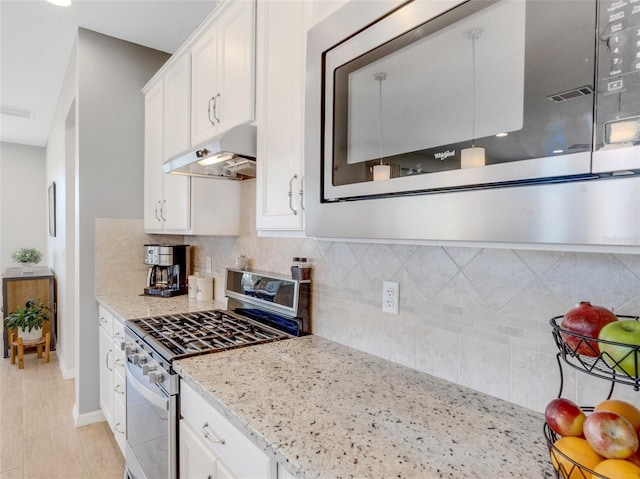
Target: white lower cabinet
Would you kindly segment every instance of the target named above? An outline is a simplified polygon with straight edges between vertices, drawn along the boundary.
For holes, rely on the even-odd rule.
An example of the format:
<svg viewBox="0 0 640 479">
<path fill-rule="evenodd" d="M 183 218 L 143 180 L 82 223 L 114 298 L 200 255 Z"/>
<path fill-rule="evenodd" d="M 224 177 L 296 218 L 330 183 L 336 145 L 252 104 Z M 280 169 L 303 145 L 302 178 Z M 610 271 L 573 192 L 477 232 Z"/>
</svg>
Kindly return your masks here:
<svg viewBox="0 0 640 479">
<path fill-rule="evenodd" d="M 287 471 L 280 465 L 278 465 L 277 478 L 278 479 L 295 479 L 293 475 Z"/>
<path fill-rule="evenodd" d="M 216 478 L 216 467 L 217 457 L 206 446 L 195 430 L 182 418 L 179 427 L 179 466 L 181 478 L 201 478 L 212 479 Z"/>
<path fill-rule="evenodd" d="M 210 479 L 277 479 L 277 466 L 274 460 L 270 458 L 221 414 L 216 410 L 189 385 L 181 380 L 181 413 L 179 445 L 180 451 L 180 477 L 188 479 L 203 478 Z"/>
<path fill-rule="evenodd" d="M 119 344 L 124 341 L 124 322 L 121 318 L 112 315 L 103 307 L 99 305 L 99 351 L 100 367 L 99 371 L 100 377 L 100 406 L 105 417 L 124 456 L 125 453 L 126 423 L 126 404 L 125 359 Z"/>
<path fill-rule="evenodd" d="M 112 428 L 113 420 L 113 364 L 114 360 L 113 349 L 113 318 L 107 311 L 100 307 L 99 310 L 99 368 L 100 390 L 100 407 L 107 422 Z"/>
</svg>

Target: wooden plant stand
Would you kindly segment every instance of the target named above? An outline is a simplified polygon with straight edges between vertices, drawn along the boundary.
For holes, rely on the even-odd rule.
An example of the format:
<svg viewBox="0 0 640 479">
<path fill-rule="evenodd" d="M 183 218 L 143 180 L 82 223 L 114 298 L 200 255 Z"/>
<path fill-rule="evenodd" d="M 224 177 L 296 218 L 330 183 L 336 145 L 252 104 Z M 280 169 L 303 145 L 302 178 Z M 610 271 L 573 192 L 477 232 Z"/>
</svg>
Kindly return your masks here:
<svg viewBox="0 0 640 479">
<path fill-rule="evenodd" d="M 45 357 L 45 362 L 48 363 L 50 359 L 50 334 L 48 331 L 41 339 L 30 341 L 23 341 L 23 338 L 18 336 L 16 332 L 11 332 L 10 338 L 11 360 L 11 364 L 15 364 L 16 356 L 17 354 L 19 369 L 24 369 L 24 348 L 37 347 L 37 357 L 42 358 L 43 347 L 44 347 Z"/>
</svg>

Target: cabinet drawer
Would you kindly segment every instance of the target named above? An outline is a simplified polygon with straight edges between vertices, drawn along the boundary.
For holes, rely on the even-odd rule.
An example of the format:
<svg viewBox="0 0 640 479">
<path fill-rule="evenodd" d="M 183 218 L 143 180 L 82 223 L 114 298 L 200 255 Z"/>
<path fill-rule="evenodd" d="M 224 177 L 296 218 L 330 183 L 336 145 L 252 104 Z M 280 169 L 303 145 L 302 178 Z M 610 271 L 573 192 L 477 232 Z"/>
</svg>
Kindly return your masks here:
<svg viewBox="0 0 640 479">
<path fill-rule="evenodd" d="M 121 343 L 125 341 L 124 324 L 119 317 L 113 316 L 113 344 L 114 366 L 114 371 L 120 374 L 124 379 L 125 375 L 125 368 L 126 360 L 124 352 L 121 348 Z"/>
<path fill-rule="evenodd" d="M 125 375 L 120 373 L 116 368 L 113 377 L 113 385 L 114 397 L 121 400 L 123 402 L 125 402 L 126 394 L 126 388 Z"/>
<path fill-rule="evenodd" d="M 117 443 L 123 455 L 125 455 L 126 431 L 126 409 L 124 396 L 120 397 L 117 393 L 114 402 L 113 432 Z"/>
<path fill-rule="evenodd" d="M 239 479 L 249 478 L 254 479 L 262 478 L 267 479 L 273 476 L 270 458 L 256 446 L 242 433 L 208 403 L 191 387 L 181 380 L 181 415 L 188 422 L 207 445 L 226 465 Z"/>
<path fill-rule="evenodd" d="M 113 364 L 115 373 L 119 375 L 124 378 L 126 373 L 125 372 L 125 368 L 126 360 L 123 353 L 116 349 L 114 345 L 114 353 L 113 351 L 114 362 Z"/>
<path fill-rule="evenodd" d="M 99 305 L 98 310 L 98 318 L 99 326 L 103 328 L 107 334 L 111 337 L 113 337 L 113 316 L 103 307 Z"/>
<path fill-rule="evenodd" d="M 124 324 L 119 317 L 113 317 L 113 332 L 114 350 L 120 351 L 120 345 L 125 339 L 125 329 Z"/>
</svg>

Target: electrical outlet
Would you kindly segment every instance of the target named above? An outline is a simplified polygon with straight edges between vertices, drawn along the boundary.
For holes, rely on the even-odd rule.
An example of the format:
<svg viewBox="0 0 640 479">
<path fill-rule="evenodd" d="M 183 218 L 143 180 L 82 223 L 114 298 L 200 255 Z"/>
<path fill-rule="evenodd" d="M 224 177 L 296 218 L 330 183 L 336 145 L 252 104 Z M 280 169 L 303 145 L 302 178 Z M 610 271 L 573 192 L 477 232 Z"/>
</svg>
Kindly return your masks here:
<svg viewBox="0 0 640 479">
<path fill-rule="evenodd" d="M 399 283 L 390 281 L 383 281 L 382 304 L 382 311 L 388 313 L 399 315 Z"/>
</svg>

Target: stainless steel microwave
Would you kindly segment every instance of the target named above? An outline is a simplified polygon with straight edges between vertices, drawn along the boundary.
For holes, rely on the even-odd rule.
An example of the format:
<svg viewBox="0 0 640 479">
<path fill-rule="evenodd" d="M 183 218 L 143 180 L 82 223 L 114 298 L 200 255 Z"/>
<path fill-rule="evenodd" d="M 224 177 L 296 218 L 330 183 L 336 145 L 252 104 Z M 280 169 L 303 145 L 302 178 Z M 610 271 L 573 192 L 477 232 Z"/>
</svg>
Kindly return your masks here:
<svg viewBox="0 0 640 479">
<path fill-rule="evenodd" d="M 351 1 L 308 32 L 305 166 L 308 234 L 316 236 L 443 240 L 640 245 L 639 217 L 631 217 L 627 228 L 613 227 L 601 234 L 591 232 L 545 235 L 530 227 L 516 228 L 523 213 L 536 224 L 548 217 L 548 200 L 558 209 L 569 208 L 579 191 L 590 190 L 588 204 L 601 203 L 617 210 L 618 205 L 604 200 L 613 189 L 628 190 L 624 197 L 636 210 L 640 167 L 640 0 L 471 0 L 466 1 L 418 0 L 407 2 L 383 1 Z M 472 214 L 486 219 L 499 212 L 504 219 L 485 221 L 475 227 L 464 227 Z M 589 214 L 580 207 L 565 214 L 577 221 Z M 624 212 L 612 223 L 621 224 L 632 212 Z M 409 227 L 401 217 L 414 224 L 426 219 L 427 225 Z M 369 206 L 343 206 L 360 202 Z"/>
</svg>

